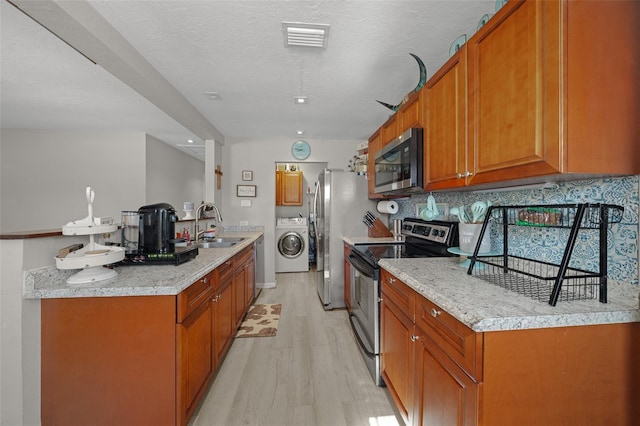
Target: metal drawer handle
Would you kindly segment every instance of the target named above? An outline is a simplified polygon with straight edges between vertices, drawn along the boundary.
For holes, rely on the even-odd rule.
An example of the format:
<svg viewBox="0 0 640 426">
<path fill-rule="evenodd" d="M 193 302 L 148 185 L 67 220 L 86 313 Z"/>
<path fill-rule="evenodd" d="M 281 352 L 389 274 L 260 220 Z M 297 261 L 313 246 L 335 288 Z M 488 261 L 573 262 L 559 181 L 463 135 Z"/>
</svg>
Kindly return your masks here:
<svg viewBox="0 0 640 426">
<path fill-rule="evenodd" d="M 441 311 L 434 309 L 436 308 L 431 308 L 431 312 L 430 310 L 431 315 L 435 318 L 438 317 L 441 313 Z"/>
</svg>

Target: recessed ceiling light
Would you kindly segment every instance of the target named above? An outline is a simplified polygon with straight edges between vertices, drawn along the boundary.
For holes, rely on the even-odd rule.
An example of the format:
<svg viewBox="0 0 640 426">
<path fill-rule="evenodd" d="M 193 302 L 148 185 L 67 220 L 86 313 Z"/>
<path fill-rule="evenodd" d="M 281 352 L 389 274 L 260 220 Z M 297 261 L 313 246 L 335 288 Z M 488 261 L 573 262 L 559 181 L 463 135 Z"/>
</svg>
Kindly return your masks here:
<svg viewBox="0 0 640 426">
<path fill-rule="evenodd" d="M 282 22 L 283 33 L 285 46 L 293 46 L 312 47 L 327 48 L 327 40 L 330 26 L 327 24 L 317 24 L 288 22 Z"/>
<path fill-rule="evenodd" d="M 303 130 L 297 130 L 297 135 L 301 135 L 305 132 Z"/>
<path fill-rule="evenodd" d="M 222 100 L 221 95 L 217 92 L 204 92 L 205 95 L 209 97 L 210 100 Z"/>
<path fill-rule="evenodd" d="M 294 102 L 297 104 L 303 104 L 308 103 L 308 98 L 305 96 L 295 96 L 294 98 Z"/>
<path fill-rule="evenodd" d="M 194 140 L 193 139 L 189 139 L 186 141 L 190 144 L 193 144 L 194 142 Z"/>
</svg>

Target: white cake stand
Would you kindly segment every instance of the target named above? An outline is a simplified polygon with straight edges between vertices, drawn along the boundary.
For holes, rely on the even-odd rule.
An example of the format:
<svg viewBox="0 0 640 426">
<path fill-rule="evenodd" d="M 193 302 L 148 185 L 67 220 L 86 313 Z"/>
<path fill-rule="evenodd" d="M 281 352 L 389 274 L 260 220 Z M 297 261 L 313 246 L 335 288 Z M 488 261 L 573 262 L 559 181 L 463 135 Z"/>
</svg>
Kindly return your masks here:
<svg viewBox="0 0 640 426">
<path fill-rule="evenodd" d="M 61 258 L 56 256 L 56 268 L 61 269 L 82 269 L 81 271 L 68 278 L 66 282 L 71 285 L 78 285 L 106 280 L 117 276 L 117 271 L 102 266 L 115 263 L 124 259 L 125 251 L 123 247 L 100 245 L 94 241 L 94 235 L 113 232 L 117 231 L 117 225 L 109 218 L 99 218 L 93 217 L 92 203 L 95 196 L 93 188 L 87 187 L 86 192 L 88 204 L 88 217 L 70 222 L 63 226 L 62 231 L 63 235 L 89 235 L 90 240 L 88 245 Z"/>
</svg>

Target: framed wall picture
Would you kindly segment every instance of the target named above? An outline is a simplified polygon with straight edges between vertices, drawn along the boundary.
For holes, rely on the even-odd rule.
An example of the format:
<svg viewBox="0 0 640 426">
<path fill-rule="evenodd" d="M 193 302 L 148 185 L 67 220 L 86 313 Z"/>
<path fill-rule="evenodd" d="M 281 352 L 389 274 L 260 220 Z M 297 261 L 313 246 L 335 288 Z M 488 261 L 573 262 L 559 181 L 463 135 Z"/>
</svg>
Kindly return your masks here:
<svg viewBox="0 0 640 426">
<path fill-rule="evenodd" d="M 242 180 L 245 181 L 252 181 L 253 179 L 253 172 L 249 170 L 243 170 L 242 173 Z"/>
<path fill-rule="evenodd" d="M 240 197 L 256 197 L 256 185 L 237 185 L 237 196 Z"/>
</svg>

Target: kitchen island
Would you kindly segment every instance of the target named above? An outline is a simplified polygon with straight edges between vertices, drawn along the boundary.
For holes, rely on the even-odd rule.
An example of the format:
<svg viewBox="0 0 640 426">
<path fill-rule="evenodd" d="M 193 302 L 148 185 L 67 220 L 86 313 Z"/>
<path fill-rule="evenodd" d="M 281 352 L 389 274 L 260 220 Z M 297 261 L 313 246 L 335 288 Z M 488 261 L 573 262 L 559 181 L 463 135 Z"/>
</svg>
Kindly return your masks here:
<svg viewBox="0 0 640 426">
<path fill-rule="evenodd" d="M 24 298 L 41 299 L 41 418 L 43 424 L 83 425 L 87 424 L 122 425 L 156 424 L 161 425 L 186 425 L 227 353 L 234 336 L 255 296 L 255 242 L 263 232 L 235 232 L 224 236 L 242 237 L 246 238 L 228 248 L 200 249 L 196 258 L 180 265 L 115 266 L 119 274 L 114 278 L 90 284 L 69 286 L 65 281 L 70 272 L 49 267 L 30 270 L 25 273 Z"/>
<path fill-rule="evenodd" d="M 380 259 L 382 296 L 381 341 L 382 374 L 393 400 L 407 424 L 510 425 L 563 425 L 602 424 L 633 425 L 640 416 L 640 366 L 637 355 L 640 351 L 640 314 L 637 285 L 608 282 L 608 304 L 597 300 L 561 301 L 554 307 L 489 283 L 467 274 L 467 268 L 460 266 L 458 258 L 431 258 L 427 259 Z"/>
</svg>

